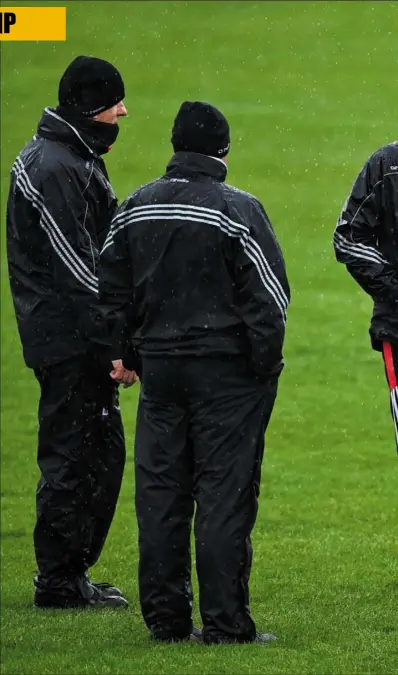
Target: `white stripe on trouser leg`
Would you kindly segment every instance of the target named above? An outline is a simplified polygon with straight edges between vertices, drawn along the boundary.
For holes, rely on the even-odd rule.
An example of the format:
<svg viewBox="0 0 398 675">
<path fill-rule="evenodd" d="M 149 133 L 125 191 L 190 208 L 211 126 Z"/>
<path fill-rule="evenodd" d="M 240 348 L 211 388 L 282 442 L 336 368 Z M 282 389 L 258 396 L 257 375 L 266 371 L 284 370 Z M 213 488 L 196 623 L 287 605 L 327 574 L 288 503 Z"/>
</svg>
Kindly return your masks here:
<svg viewBox="0 0 398 675">
<path fill-rule="evenodd" d="M 398 387 L 394 387 L 390 392 L 392 413 L 395 431 L 397 449 L 398 451 Z"/>
</svg>

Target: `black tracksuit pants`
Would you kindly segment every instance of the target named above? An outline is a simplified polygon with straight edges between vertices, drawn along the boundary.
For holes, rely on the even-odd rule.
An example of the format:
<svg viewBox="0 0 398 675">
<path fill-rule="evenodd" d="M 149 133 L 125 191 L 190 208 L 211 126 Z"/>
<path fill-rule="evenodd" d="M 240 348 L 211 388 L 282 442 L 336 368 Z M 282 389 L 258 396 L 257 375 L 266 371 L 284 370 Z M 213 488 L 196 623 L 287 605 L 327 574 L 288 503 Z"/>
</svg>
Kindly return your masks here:
<svg viewBox="0 0 398 675">
<path fill-rule="evenodd" d="M 53 586 L 81 575 L 98 560 L 113 518 L 121 484 L 125 460 L 125 448 L 123 428 L 118 404 L 117 391 L 107 373 L 100 374 L 100 370 L 82 358 L 74 358 L 57 365 L 35 371 L 41 390 L 39 413 L 38 460 L 41 476 L 37 490 L 37 520 L 34 532 L 34 544 L 40 579 L 49 581 Z"/>
<path fill-rule="evenodd" d="M 249 371 L 243 358 L 213 359 L 202 357 L 176 357 L 165 360 L 143 357 L 142 384 L 135 441 L 136 509 L 139 526 L 139 584 L 141 607 L 146 624 L 154 635 L 161 639 L 184 637 L 190 633 L 192 626 L 191 610 L 192 606 L 190 546 L 191 523 L 196 503 L 195 524 L 196 562 L 200 591 L 200 608 L 206 642 L 253 640 L 257 631 L 250 613 L 248 586 L 252 556 L 250 536 L 257 514 L 261 465 L 264 448 L 264 434 L 272 412 L 277 390 L 277 377 L 261 381 Z"/>
</svg>

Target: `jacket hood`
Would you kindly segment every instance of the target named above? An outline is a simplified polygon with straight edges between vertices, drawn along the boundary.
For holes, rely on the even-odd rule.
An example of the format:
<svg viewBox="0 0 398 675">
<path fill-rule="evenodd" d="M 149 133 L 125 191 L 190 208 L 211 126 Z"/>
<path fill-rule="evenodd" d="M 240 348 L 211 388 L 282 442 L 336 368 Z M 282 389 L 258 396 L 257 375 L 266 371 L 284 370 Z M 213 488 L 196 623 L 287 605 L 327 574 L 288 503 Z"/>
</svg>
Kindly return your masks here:
<svg viewBox="0 0 398 675">
<path fill-rule="evenodd" d="M 222 159 L 216 158 L 198 153 L 185 151 L 177 151 L 167 165 L 167 176 L 191 176 L 200 175 L 210 177 L 220 182 L 224 182 L 227 174 L 227 166 Z"/>
<path fill-rule="evenodd" d="M 104 154 L 109 151 L 111 145 L 116 139 L 119 129 L 118 125 L 110 124 L 101 122 L 97 122 L 91 119 L 67 119 L 56 109 L 47 107 L 44 111 L 41 119 L 39 123 L 37 133 L 41 136 L 45 138 L 63 143 L 71 147 L 81 156 L 85 158 L 94 157 Z"/>
</svg>

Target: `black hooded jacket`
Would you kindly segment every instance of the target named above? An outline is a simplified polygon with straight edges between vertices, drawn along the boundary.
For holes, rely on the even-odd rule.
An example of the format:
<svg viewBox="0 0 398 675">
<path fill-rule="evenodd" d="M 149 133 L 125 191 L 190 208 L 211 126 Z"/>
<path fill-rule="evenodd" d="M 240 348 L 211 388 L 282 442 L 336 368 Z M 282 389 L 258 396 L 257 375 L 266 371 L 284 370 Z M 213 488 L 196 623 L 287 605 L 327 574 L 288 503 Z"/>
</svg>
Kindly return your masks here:
<svg viewBox="0 0 398 675">
<path fill-rule="evenodd" d="M 131 335 L 140 355 L 160 357 L 172 355 L 245 355 L 260 375 L 281 367 L 286 315 L 290 295 L 283 257 L 272 227 L 262 206 L 256 198 L 224 183 L 227 171 L 225 163 L 218 159 L 192 152 L 177 152 L 170 162 L 165 175 L 135 192 L 122 204 L 115 217 L 101 254 L 100 279 L 100 302 L 108 328 L 111 359 L 121 358 Z"/>
<path fill-rule="evenodd" d="M 109 182 L 104 163 L 98 153 L 104 150 L 100 144 L 59 116 L 55 110 L 47 108 L 44 112 L 35 135 L 17 157 L 11 171 L 11 181 L 7 210 L 7 250 L 11 290 L 26 364 L 35 369 L 60 362 L 73 356 L 87 353 L 96 325 L 98 306 L 98 268 L 100 251 L 108 233 L 109 225 L 117 205 L 116 197 Z"/>
<path fill-rule="evenodd" d="M 334 235 L 334 247 L 337 260 L 346 265 L 349 272 L 359 285 L 371 296 L 374 302 L 374 309 L 370 331 L 373 347 L 377 350 L 381 350 L 381 342 L 386 341 L 398 342 L 398 141 L 380 148 L 367 161 L 356 179 L 338 220 Z"/>
</svg>

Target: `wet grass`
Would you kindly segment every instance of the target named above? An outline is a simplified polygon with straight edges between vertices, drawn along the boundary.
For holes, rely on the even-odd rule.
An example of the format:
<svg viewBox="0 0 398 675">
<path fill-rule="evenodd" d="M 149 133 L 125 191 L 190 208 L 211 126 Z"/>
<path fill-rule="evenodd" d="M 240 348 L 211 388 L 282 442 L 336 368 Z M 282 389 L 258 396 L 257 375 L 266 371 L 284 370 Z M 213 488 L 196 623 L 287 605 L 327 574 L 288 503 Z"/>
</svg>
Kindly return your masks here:
<svg viewBox="0 0 398 675">
<path fill-rule="evenodd" d="M 10 165 L 23 143 L 31 137 L 43 107 L 54 103 L 59 74 L 74 56 L 88 52 L 114 61 L 125 75 L 129 116 L 107 161 L 113 184 L 122 199 L 132 188 L 161 173 L 170 155 L 169 132 L 174 114 L 183 99 L 207 99 L 221 107 L 229 118 L 233 133 L 229 181 L 257 194 L 264 202 L 285 251 L 293 294 L 286 350 L 287 364 L 269 434 L 262 483 L 262 502 L 254 536 L 255 558 L 252 582 L 252 610 L 259 627 L 280 634 L 277 645 L 209 648 L 194 645 L 166 646 L 150 644 L 140 614 L 137 595 L 137 535 L 133 507 L 133 465 L 129 460 L 115 521 L 102 558 L 92 577 L 118 583 L 131 601 L 127 612 L 42 612 L 32 609 L 32 577 L 35 566 L 31 537 L 34 520 L 37 385 L 31 373 L 24 368 L 9 295 L 6 267 L 2 265 L 2 641 L 2 672 L 7 675 L 154 674 L 262 673 L 288 675 L 392 674 L 398 671 L 397 461 L 380 356 L 370 350 L 367 332 L 371 304 L 333 259 L 331 236 L 337 214 L 358 169 L 372 150 L 397 136 L 395 73 L 398 45 L 393 29 L 398 13 L 395 3 L 223 2 L 72 2 L 68 4 L 68 41 L 64 44 L 8 43 L 2 46 L 2 188 L 6 194 Z M 137 391 L 123 395 L 123 410 L 131 459 Z"/>
</svg>

